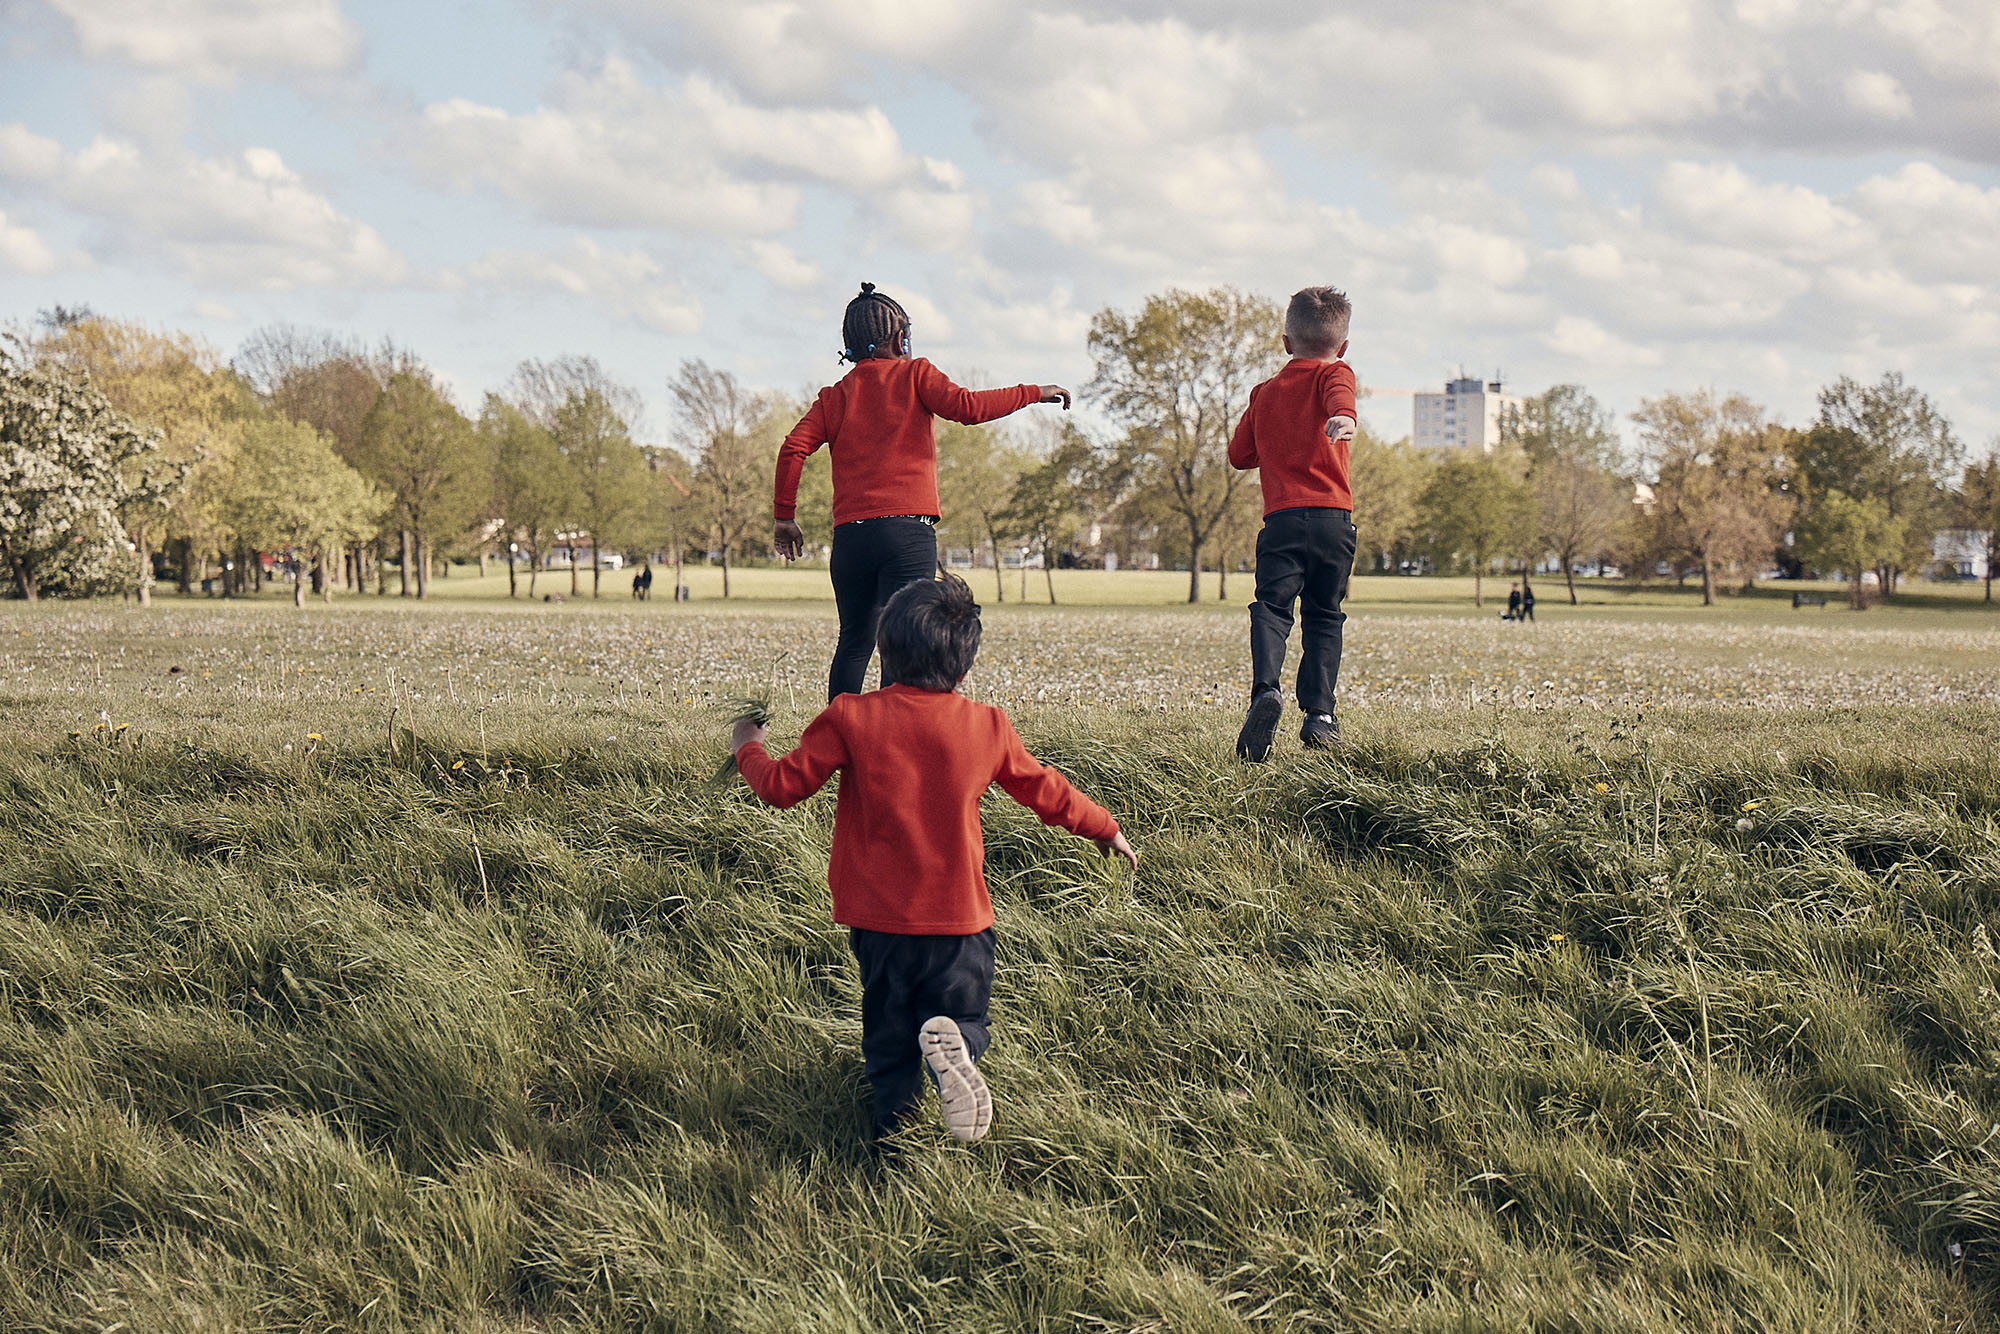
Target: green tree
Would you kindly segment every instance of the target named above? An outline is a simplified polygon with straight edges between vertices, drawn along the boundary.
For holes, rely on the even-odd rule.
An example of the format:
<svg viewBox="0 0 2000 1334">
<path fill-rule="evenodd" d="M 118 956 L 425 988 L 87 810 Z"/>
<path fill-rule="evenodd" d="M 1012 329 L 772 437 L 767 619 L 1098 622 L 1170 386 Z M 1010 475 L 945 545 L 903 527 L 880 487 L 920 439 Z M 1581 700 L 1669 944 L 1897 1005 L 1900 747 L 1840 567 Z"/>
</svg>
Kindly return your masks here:
<svg viewBox="0 0 2000 1334">
<path fill-rule="evenodd" d="M 391 511 L 400 530 L 404 595 L 409 595 L 412 564 L 416 574 L 415 597 L 428 596 L 429 568 L 435 541 L 464 533 L 486 506 L 491 492 L 490 456 L 480 447 L 471 424 L 425 376 L 410 370 L 394 373 L 362 422 L 362 472 L 392 498 Z"/>
<path fill-rule="evenodd" d="M 1091 497 L 1098 487 L 1098 459 L 1088 439 L 1072 423 L 1062 422 L 1054 447 L 1046 458 L 1020 474 L 1011 490 L 1009 507 L 994 519 L 994 530 L 1015 533 L 1027 538 L 1041 553 L 1050 606 L 1057 602 L 1052 574 L 1060 545 L 1084 516 Z M 995 559 L 998 579 L 998 554 L 996 542 Z"/>
<path fill-rule="evenodd" d="M 1438 463 L 1434 456 L 1414 446 L 1407 438 L 1387 442 L 1361 426 L 1351 444 L 1350 469 L 1357 529 L 1363 547 L 1356 557 L 1366 554 L 1377 571 L 1396 572 L 1403 558 L 1411 553 L 1423 525 L 1423 497 Z"/>
<path fill-rule="evenodd" d="M 364 429 L 367 415 L 391 377 L 399 372 L 422 373 L 422 367 L 413 355 L 386 342 L 373 349 L 331 332 L 280 324 L 265 327 L 250 335 L 231 363 L 269 408 L 288 421 L 310 425 L 326 437 L 339 458 L 366 470 Z M 383 545 L 390 534 L 379 531 L 356 538 L 341 564 L 357 589 L 363 587 L 372 562 L 379 594 L 387 591 L 383 574 Z"/>
<path fill-rule="evenodd" d="M 592 598 L 600 597 L 605 544 L 624 541 L 643 514 L 647 467 L 644 454 L 632 440 L 627 422 L 606 393 L 596 387 L 573 391 L 555 411 L 550 433 L 569 468 L 579 497 L 578 524 L 592 548 Z M 572 594 L 576 593 L 577 569 L 571 559 Z"/>
<path fill-rule="evenodd" d="M 1514 435 L 1527 460 L 1527 474 L 1537 505 L 1536 546 L 1557 555 L 1572 605 L 1578 602 L 1574 581 L 1574 567 L 1583 557 L 1601 557 L 1618 542 L 1632 511 L 1630 484 L 1620 474 L 1620 451 L 1610 415 L 1579 385 L 1557 385 L 1524 403 Z"/>
<path fill-rule="evenodd" d="M 121 515 L 134 507 L 164 504 L 184 481 L 187 466 L 159 462 L 160 435 L 116 411 L 82 368 L 37 355 L 14 339 L 0 342 L 0 552 L 19 595 L 30 603 L 45 595 L 82 596 L 104 591 L 130 591 L 137 580 Z"/>
<path fill-rule="evenodd" d="M 1718 570 L 1764 561 L 1775 551 L 1777 537 L 1792 514 L 1793 499 L 1785 488 L 1786 432 L 1765 420 L 1763 410 L 1738 394 L 1720 400 L 1705 390 L 1644 401 L 1633 419 L 1638 423 L 1645 462 L 1652 470 L 1653 507 L 1665 542 L 1702 572 L 1704 605 L 1713 605 Z"/>
<path fill-rule="evenodd" d="M 492 513 L 508 543 L 507 560 L 510 598 L 518 595 L 518 581 L 513 549 L 517 546 L 528 555 L 530 574 L 528 597 L 534 598 L 539 570 L 558 533 L 582 509 L 581 491 L 551 432 L 497 394 L 487 394 L 478 425 L 479 436 L 490 456 L 493 480 Z"/>
<path fill-rule="evenodd" d="M 1421 499 L 1422 525 L 1441 564 L 1469 565 L 1475 577 L 1475 606 L 1483 606 L 1483 578 L 1494 560 L 1518 550 L 1535 525 L 1534 497 L 1527 485 L 1491 456 L 1469 453 L 1447 459 L 1437 468 Z"/>
<path fill-rule="evenodd" d="M 1993 602 L 1993 585 L 1996 567 L 2000 565 L 2000 440 L 1995 440 L 1986 458 L 1969 466 L 1966 470 L 1957 494 L 1956 520 L 1973 532 L 1983 534 L 1985 553 L 1984 601 Z"/>
<path fill-rule="evenodd" d="M 166 496 L 156 497 L 142 486 L 120 514 L 135 550 L 135 596 L 142 605 L 151 602 L 154 549 L 162 543 L 179 546 L 181 590 L 188 591 L 188 563 L 193 541 L 207 538 L 218 506 L 224 502 L 218 479 L 226 474 L 232 422 L 243 412 L 241 388 L 208 346 L 186 335 L 152 331 L 140 325 L 93 316 L 58 324 L 38 345 L 39 351 L 85 369 L 111 406 L 136 424 L 159 430 L 162 445 L 157 454 L 146 454 L 147 466 L 172 466 L 185 470 L 185 483 Z"/>
<path fill-rule="evenodd" d="M 785 416 L 788 410 L 744 388 L 732 373 L 711 368 L 701 360 L 684 361 L 670 386 L 682 435 L 695 461 L 696 492 L 721 556 L 723 596 L 729 598 L 732 556 L 739 555 L 754 542 L 761 542 L 770 522 L 771 477 L 778 443 L 790 421 Z"/>
<path fill-rule="evenodd" d="M 1221 287 L 1202 294 L 1173 290 L 1149 298 L 1135 316 L 1107 308 L 1093 319 L 1088 343 L 1097 371 L 1087 392 L 1126 428 L 1116 471 L 1184 529 L 1190 563 L 1189 602 L 1198 601 L 1202 558 L 1213 534 L 1231 513 L 1241 488 L 1254 486 L 1248 475 L 1230 466 L 1227 445 L 1253 386 L 1276 370 L 1282 359 L 1277 342 L 1283 315 L 1269 300 Z"/>
<path fill-rule="evenodd" d="M 1888 516 L 1902 521 L 1903 546 L 1885 554 L 1877 572 L 1883 596 L 1893 596 L 1901 571 L 1919 568 L 1928 560 L 1934 534 L 1950 519 L 1952 482 L 1964 457 L 1964 448 L 1947 420 L 1926 395 L 1892 372 L 1872 386 L 1844 377 L 1820 391 L 1818 419 L 1793 446 L 1806 509 L 1810 510 L 1821 494 L 1837 490 L 1851 499 L 1877 499 Z"/>
<path fill-rule="evenodd" d="M 294 605 L 302 606 L 309 579 L 328 602 L 333 598 L 332 557 L 353 542 L 374 532 L 387 505 L 382 494 L 335 453 L 329 440 L 311 427 L 272 415 L 246 426 L 230 459 L 231 480 L 224 520 L 239 543 L 251 549 L 286 552 L 294 563 Z"/>
<path fill-rule="evenodd" d="M 1857 611 L 1866 606 L 1862 582 L 1863 573 L 1877 569 L 1903 547 L 1905 521 L 1889 514 L 1886 504 L 1877 498 L 1853 498 L 1835 489 L 1819 494 L 1796 528 L 1797 549 L 1803 562 L 1821 572 L 1838 571 L 1850 580 L 1850 602 Z"/>
<path fill-rule="evenodd" d="M 1022 450 L 992 426 L 941 422 L 937 428 L 938 472 L 941 505 L 946 515 L 944 527 L 954 536 L 965 533 L 988 544 L 993 558 L 997 601 L 1004 602 L 1004 583 L 1000 550 L 1003 538 L 1017 536 L 1006 521 L 1017 483 L 1029 462 Z"/>
</svg>

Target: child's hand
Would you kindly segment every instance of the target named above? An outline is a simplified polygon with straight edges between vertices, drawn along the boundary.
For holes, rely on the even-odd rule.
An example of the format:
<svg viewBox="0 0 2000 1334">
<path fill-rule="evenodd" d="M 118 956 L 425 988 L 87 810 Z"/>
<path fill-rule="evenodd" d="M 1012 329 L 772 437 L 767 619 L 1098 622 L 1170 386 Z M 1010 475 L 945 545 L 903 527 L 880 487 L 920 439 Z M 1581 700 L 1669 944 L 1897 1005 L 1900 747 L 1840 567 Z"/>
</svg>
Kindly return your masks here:
<svg viewBox="0 0 2000 1334">
<path fill-rule="evenodd" d="M 1102 857 L 1115 853 L 1125 859 L 1136 872 L 1137 860 L 1136 853 L 1127 841 L 1122 831 L 1111 838 L 1093 840 Z"/>
<path fill-rule="evenodd" d="M 1046 384 L 1039 386 L 1040 394 L 1039 402 L 1044 403 L 1060 402 L 1064 410 L 1069 410 L 1072 398 L 1070 391 L 1059 385 Z"/>
<path fill-rule="evenodd" d="M 752 742 L 761 744 L 765 741 L 769 728 L 746 718 L 736 722 L 732 728 L 731 749 L 733 754 Z"/>
<path fill-rule="evenodd" d="M 777 519 L 774 525 L 774 546 L 777 554 L 787 561 L 799 559 L 803 553 L 803 532 L 795 520 Z"/>
<path fill-rule="evenodd" d="M 1353 440 L 1357 427 L 1356 419 L 1343 415 L 1329 417 L 1324 428 L 1329 440 L 1335 443 L 1349 442 Z"/>
</svg>

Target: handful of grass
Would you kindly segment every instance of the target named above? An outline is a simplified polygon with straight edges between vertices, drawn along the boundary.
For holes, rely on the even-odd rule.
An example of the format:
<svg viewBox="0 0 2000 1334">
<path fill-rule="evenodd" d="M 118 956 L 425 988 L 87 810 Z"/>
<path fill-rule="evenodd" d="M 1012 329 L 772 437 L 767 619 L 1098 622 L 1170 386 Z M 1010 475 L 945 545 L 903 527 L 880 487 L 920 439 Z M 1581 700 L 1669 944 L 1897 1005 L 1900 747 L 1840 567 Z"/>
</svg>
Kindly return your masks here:
<svg viewBox="0 0 2000 1334">
<path fill-rule="evenodd" d="M 730 723 L 732 727 L 739 722 L 748 721 L 760 726 L 767 726 L 772 716 L 770 697 L 744 697 L 726 702 L 723 707 L 731 711 Z M 720 788 L 729 784 L 740 773 L 733 749 L 710 779 L 712 787 Z"/>
</svg>

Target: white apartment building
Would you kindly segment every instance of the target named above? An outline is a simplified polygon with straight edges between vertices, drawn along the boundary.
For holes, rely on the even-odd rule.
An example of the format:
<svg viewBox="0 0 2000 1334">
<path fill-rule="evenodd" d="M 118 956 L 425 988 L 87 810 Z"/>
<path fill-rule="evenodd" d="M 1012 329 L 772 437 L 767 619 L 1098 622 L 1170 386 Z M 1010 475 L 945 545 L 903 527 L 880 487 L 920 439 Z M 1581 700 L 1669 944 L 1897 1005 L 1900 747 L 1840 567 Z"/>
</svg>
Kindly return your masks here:
<svg viewBox="0 0 2000 1334">
<path fill-rule="evenodd" d="M 1439 451 L 1472 447 L 1490 453 L 1501 441 L 1503 430 L 1517 422 L 1524 401 L 1521 396 L 1506 393 L 1500 380 L 1486 382 L 1465 376 L 1447 382 L 1443 393 L 1418 393 L 1414 395 L 1412 440 L 1418 447 Z"/>
</svg>

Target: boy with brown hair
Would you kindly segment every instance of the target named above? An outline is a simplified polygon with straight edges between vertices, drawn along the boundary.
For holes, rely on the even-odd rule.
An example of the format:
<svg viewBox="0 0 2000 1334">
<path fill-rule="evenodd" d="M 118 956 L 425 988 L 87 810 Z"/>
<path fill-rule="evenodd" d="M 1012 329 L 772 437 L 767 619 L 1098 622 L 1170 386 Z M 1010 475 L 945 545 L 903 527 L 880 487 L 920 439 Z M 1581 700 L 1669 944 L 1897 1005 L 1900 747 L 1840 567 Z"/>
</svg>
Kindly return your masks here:
<svg viewBox="0 0 2000 1334">
<path fill-rule="evenodd" d="M 747 720 L 736 724 L 731 740 L 741 774 L 761 800 L 786 809 L 816 792 L 836 771 L 841 774 L 828 876 L 835 922 L 848 927 L 862 982 L 862 1049 L 873 1094 L 875 1139 L 885 1140 L 916 1111 L 926 1068 L 938 1088 L 948 1130 L 965 1143 L 981 1139 L 991 1125 L 991 1096 L 975 1064 L 989 1044 L 988 1007 L 994 972 L 994 916 L 984 876 L 979 798 L 994 782 L 1044 820 L 1091 840 L 1105 856 L 1115 852 L 1136 867 L 1136 855 L 1110 814 L 1028 753 L 1005 712 L 955 693 L 976 657 L 980 636 L 979 607 L 962 579 L 950 575 L 907 585 L 890 598 L 877 627 L 884 669 L 894 683 L 872 692 L 839 694 L 806 728 L 792 752 L 775 761 L 763 747 L 767 729 Z"/>
<path fill-rule="evenodd" d="M 1331 287 L 1310 287 L 1293 294 L 1286 312 L 1283 346 L 1292 359 L 1273 377 L 1254 388 L 1228 449 L 1236 469 L 1258 469 L 1266 508 L 1256 554 L 1256 599 L 1251 605 L 1252 700 L 1237 742 L 1238 755 L 1258 762 L 1269 757 L 1283 709 L 1280 681 L 1295 603 L 1303 601 L 1301 658 L 1296 699 L 1305 716 L 1299 738 L 1309 748 L 1331 748 L 1340 742 L 1335 696 L 1345 614 L 1341 608 L 1357 547 L 1350 484 L 1350 445 L 1358 422 L 1353 370 L 1345 363 L 1351 307 L 1345 294 Z"/>
</svg>

